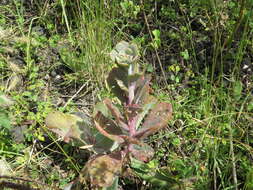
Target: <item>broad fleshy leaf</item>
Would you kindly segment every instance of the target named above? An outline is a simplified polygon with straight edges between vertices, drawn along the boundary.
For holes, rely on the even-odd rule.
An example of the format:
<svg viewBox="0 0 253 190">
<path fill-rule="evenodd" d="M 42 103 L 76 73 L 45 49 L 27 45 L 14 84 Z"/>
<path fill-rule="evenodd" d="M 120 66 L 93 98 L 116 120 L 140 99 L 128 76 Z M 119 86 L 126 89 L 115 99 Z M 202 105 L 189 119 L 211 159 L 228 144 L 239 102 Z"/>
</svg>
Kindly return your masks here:
<svg viewBox="0 0 253 190">
<path fill-rule="evenodd" d="M 138 129 L 139 128 L 141 123 L 145 117 L 149 112 L 157 103 L 157 99 L 153 96 L 149 95 L 146 99 L 146 101 L 142 107 L 142 113 L 141 111 L 138 115 L 138 118 L 136 124 L 136 129 Z"/>
<path fill-rule="evenodd" d="M 101 112 L 100 113 L 99 111 L 95 117 L 94 122 L 96 127 L 99 132 L 110 139 L 119 143 L 123 143 L 125 141 L 118 135 L 122 135 L 123 133 L 119 127 L 114 123 L 114 121 L 110 119 L 105 117 Z"/>
<path fill-rule="evenodd" d="M 48 129 L 55 133 L 60 137 L 62 137 L 65 142 L 68 142 L 73 141 L 74 145 L 81 146 L 89 144 L 94 144 L 95 140 L 91 133 L 90 127 L 87 120 L 87 122 L 86 122 L 80 117 L 76 115 L 72 114 L 67 114 L 56 111 L 55 112 L 51 112 L 47 117 L 45 122 Z"/>
<path fill-rule="evenodd" d="M 117 67 L 113 68 L 109 74 L 107 79 L 107 83 L 110 88 L 116 97 L 118 97 L 122 102 L 126 102 L 127 98 L 127 92 L 123 89 L 122 88 L 123 86 L 128 87 L 128 71 L 124 68 Z M 120 84 L 119 86 L 119 81 L 121 81 Z"/>
<path fill-rule="evenodd" d="M 149 95 L 150 88 L 149 85 L 151 78 L 150 76 L 145 76 L 147 77 L 141 76 L 136 82 L 135 95 L 134 100 L 134 104 L 140 105 L 141 106 L 145 104 L 146 102 L 147 104 L 147 99 Z"/>
<path fill-rule="evenodd" d="M 135 137 L 138 138 L 144 138 L 150 135 L 167 126 L 168 121 L 171 119 L 172 115 L 172 108 L 171 104 L 164 102 L 160 103 L 155 105 L 155 106 L 150 112 L 144 122 L 141 129 L 136 133 Z"/>
<path fill-rule="evenodd" d="M 116 177 L 120 174 L 124 158 L 119 150 L 110 154 L 104 155 L 99 155 L 92 159 L 88 161 L 83 171 L 86 177 L 91 183 L 93 185 L 101 187 L 111 187 Z"/>
<path fill-rule="evenodd" d="M 110 112 L 106 105 L 102 102 L 98 102 L 94 107 L 93 113 L 93 117 L 95 117 L 96 116 L 98 112 L 100 112 L 106 117 L 110 117 Z"/>
<path fill-rule="evenodd" d="M 114 61 L 121 66 L 122 66 L 126 67 L 129 64 L 135 61 L 138 57 L 138 50 L 136 45 L 134 44 L 129 44 L 129 43 L 125 41 L 121 41 L 116 45 L 115 49 L 111 51 L 110 55 L 112 60 Z"/>
<path fill-rule="evenodd" d="M 142 143 L 142 145 L 133 144 L 131 147 L 131 152 L 132 156 L 138 160 L 145 162 L 149 162 L 153 157 L 154 156 L 154 152 L 153 148 L 148 145 L 144 143 Z"/>
<path fill-rule="evenodd" d="M 117 107 L 113 105 L 110 99 L 107 98 L 103 101 L 106 106 L 107 106 L 108 110 L 110 110 L 111 115 L 115 118 L 117 125 L 121 127 L 122 129 L 127 130 L 128 130 L 128 127 L 124 119 L 124 118 Z"/>
</svg>

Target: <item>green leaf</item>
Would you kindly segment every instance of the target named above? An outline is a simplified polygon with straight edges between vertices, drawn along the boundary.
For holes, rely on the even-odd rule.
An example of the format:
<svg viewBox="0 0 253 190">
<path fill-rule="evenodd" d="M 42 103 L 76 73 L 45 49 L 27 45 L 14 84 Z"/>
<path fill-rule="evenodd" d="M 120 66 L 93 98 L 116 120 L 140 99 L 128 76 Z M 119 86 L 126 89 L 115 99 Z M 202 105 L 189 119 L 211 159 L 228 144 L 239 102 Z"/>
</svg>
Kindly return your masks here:
<svg viewBox="0 0 253 190">
<path fill-rule="evenodd" d="M 147 116 L 143 124 L 141 129 L 138 130 L 135 136 L 137 138 L 144 138 L 150 135 L 167 126 L 168 121 L 171 119 L 172 115 L 172 108 L 171 104 L 164 102 L 157 104 L 154 107 Z"/>
<path fill-rule="evenodd" d="M 120 151 L 119 151 L 104 155 L 99 155 L 95 157 L 88 161 L 83 171 L 82 172 L 84 175 L 86 179 L 90 181 L 92 185 L 102 187 L 111 187 L 115 181 L 116 177 L 120 174 L 123 162 L 123 157 Z"/>
<path fill-rule="evenodd" d="M 87 145 L 96 143 L 95 142 L 95 140 L 91 132 L 90 125 L 88 121 L 86 122 L 80 117 L 76 115 L 72 114 L 66 114 L 56 111 L 48 114 L 45 121 L 47 128 L 58 135 L 60 137 L 62 137 L 65 142 L 70 142 L 70 141 L 74 143 L 74 145 L 79 146 Z"/>
<path fill-rule="evenodd" d="M 115 49 L 111 51 L 110 55 L 112 60 L 116 62 L 119 66 L 127 67 L 132 63 L 138 58 L 138 49 L 136 45 L 134 44 L 129 44 L 128 42 L 122 41 L 116 45 Z"/>
<path fill-rule="evenodd" d="M 111 89 L 115 96 L 119 98 L 122 102 L 126 102 L 127 100 L 127 93 L 122 88 L 123 84 L 126 87 L 128 87 L 128 71 L 126 69 L 118 67 L 114 67 L 109 74 L 108 78 L 107 79 L 107 83 L 108 85 Z M 117 81 L 121 81 L 122 82 L 122 86 L 120 87 Z"/>
<path fill-rule="evenodd" d="M 189 60 L 190 57 L 187 49 L 186 50 L 180 53 L 180 54 L 185 60 Z"/>
<path fill-rule="evenodd" d="M 1 94 L 0 97 L 0 107 L 8 107 L 14 104 L 13 100 L 7 96 L 3 94 Z"/>
<path fill-rule="evenodd" d="M 92 150 L 97 153 L 101 153 L 114 150 L 118 146 L 115 142 L 101 134 L 93 125 L 89 120 L 87 116 L 80 112 L 75 113 L 71 114 L 66 114 L 59 112 L 52 112 L 47 116 L 46 121 L 46 125 L 48 129 L 56 134 L 60 137 L 62 137 L 65 142 L 71 142 L 72 145 L 80 147 L 80 148 L 89 146 L 90 145 L 92 146 Z M 96 112 L 101 112 L 97 110 L 103 110 L 106 112 L 109 110 L 105 111 L 101 105 L 103 104 L 98 104 Z M 107 109 L 106 107 L 105 105 L 105 109 Z"/>
<path fill-rule="evenodd" d="M 3 128 L 1 127 L 8 129 L 12 128 L 11 127 L 11 123 L 7 114 L 3 112 L 2 114 L 0 111 L 0 128 Z"/>
<path fill-rule="evenodd" d="M 93 113 L 93 117 L 95 117 L 96 116 L 98 112 L 100 112 L 106 117 L 110 117 L 110 113 L 109 110 L 106 105 L 102 102 L 98 102 L 94 107 Z"/>
<path fill-rule="evenodd" d="M 131 161 L 131 168 L 133 168 L 136 174 L 141 178 L 146 181 L 147 181 L 155 186 L 156 186 L 162 189 L 166 189 L 169 187 L 173 190 L 177 187 L 179 187 L 177 179 L 174 178 L 166 168 L 164 169 L 158 169 L 158 164 L 156 164 L 156 167 L 150 167 L 150 163 L 144 163 L 138 160 L 132 158 Z"/>
<path fill-rule="evenodd" d="M 118 190 L 118 184 L 119 178 L 120 177 L 116 176 L 113 183 L 110 187 L 105 188 L 105 190 Z"/>
<path fill-rule="evenodd" d="M 243 87 L 241 82 L 239 81 L 235 81 L 233 89 L 233 93 L 236 100 L 239 100 L 242 94 Z"/>
<path fill-rule="evenodd" d="M 153 36 L 154 34 L 154 39 L 152 43 L 152 46 L 156 49 L 157 49 L 161 46 L 160 31 L 161 30 L 156 29 L 152 31 Z"/>
<path fill-rule="evenodd" d="M 9 79 L 9 81 L 7 91 L 17 90 L 22 84 L 23 82 L 21 75 L 17 74 L 12 75 Z"/>
</svg>

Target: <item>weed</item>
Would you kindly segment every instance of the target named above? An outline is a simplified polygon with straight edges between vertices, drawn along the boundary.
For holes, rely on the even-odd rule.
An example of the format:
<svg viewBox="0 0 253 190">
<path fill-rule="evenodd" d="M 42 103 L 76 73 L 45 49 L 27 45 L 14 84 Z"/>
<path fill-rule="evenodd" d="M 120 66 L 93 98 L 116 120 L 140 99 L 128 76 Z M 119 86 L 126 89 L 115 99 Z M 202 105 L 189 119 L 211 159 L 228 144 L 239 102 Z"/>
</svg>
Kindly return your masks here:
<svg viewBox="0 0 253 190">
<path fill-rule="evenodd" d="M 143 162 L 148 162 L 153 157 L 154 151 L 150 146 L 141 141 L 141 140 L 150 135 L 165 127 L 172 114 L 171 104 L 163 102 L 159 103 L 154 97 L 149 95 L 149 86 L 150 78 L 139 71 L 137 60 L 138 55 L 136 46 L 123 41 L 116 45 L 116 49 L 111 52 L 111 57 L 116 62 L 118 67 L 113 68 L 108 77 L 107 81 L 113 92 L 121 102 L 121 108 L 120 109 L 113 105 L 110 99 L 106 99 L 95 106 L 94 117 L 94 123 L 96 131 L 88 126 L 88 120 L 85 125 L 81 125 L 81 120 L 77 117 L 73 115 L 66 115 L 56 112 L 49 114 L 46 120 L 46 124 L 48 128 L 60 136 L 66 142 L 75 139 L 81 142 L 82 146 L 87 147 L 93 147 L 93 151 L 100 154 L 94 156 L 88 161 L 84 169 L 84 177 L 91 182 L 92 186 L 107 187 L 113 186 L 116 189 L 118 179 L 117 175 L 119 175 L 127 162 L 134 158 Z M 101 145 L 101 135 L 106 139 Z M 110 151 L 110 153 L 100 155 L 105 151 Z M 97 134 L 99 131 L 100 135 Z"/>
</svg>

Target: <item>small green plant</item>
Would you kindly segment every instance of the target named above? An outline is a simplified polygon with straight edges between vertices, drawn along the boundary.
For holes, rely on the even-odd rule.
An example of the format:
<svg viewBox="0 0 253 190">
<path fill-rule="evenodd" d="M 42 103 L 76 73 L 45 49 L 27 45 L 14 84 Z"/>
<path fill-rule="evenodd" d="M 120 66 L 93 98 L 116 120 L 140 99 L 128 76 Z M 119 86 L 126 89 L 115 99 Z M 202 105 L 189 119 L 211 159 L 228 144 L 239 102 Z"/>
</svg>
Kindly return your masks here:
<svg viewBox="0 0 253 190">
<path fill-rule="evenodd" d="M 150 89 L 149 84 L 151 79 L 150 76 L 146 76 L 140 70 L 138 63 L 138 53 L 136 45 L 122 41 L 116 45 L 115 49 L 111 53 L 112 60 L 116 62 L 117 66 L 112 69 L 107 79 L 108 85 L 119 101 L 115 106 L 109 97 L 94 106 L 93 121 L 90 121 L 83 113 L 66 114 L 59 112 L 53 112 L 48 115 L 46 119 L 46 124 L 47 128 L 63 138 L 64 142 L 70 142 L 83 148 L 91 148 L 96 155 L 91 157 L 84 168 L 83 172 L 85 181 L 89 181 L 93 187 L 110 187 L 116 190 L 118 177 L 126 164 L 130 163 L 132 159 L 136 159 L 145 163 L 150 161 L 154 154 L 154 150 L 147 144 L 143 142 L 143 139 L 150 135 L 167 126 L 167 124 L 172 115 L 172 108 L 171 104 L 164 102 L 159 102 L 154 96 L 150 95 Z"/>
</svg>

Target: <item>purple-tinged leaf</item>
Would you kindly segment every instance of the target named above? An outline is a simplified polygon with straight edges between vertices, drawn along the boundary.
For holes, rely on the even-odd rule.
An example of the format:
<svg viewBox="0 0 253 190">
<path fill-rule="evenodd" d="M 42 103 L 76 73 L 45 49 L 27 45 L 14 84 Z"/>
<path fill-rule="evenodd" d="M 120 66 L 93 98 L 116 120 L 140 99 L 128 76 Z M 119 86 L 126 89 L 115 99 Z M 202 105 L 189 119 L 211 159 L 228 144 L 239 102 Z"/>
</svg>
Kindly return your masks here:
<svg viewBox="0 0 253 190">
<path fill-rule="evenodd" d="M 137 139 L 133 137 L 124 135 L 122 135 L 121 138 L 123 138 L 126 143 L 127 144 L 131 144 L 142 145 L 143 143 Z"/>
<path fill-rule="evenodd" d="M 137 81 L 136 83 L 135 94 L 134 100 L 134 104 L 143 105 L 147 102 L 147 97 L 148 99 L 150 89 L 149 85 L 151 78 L 150 76 L 141 76 Z"/>
<path fill-rule="evenodd" d="M 92 185 L 100 187 L 110 187 L 113 183 L 115 178 L 119 175 L 121 171 L 124 158 L 124 155 L 119 151 L 106 155 L 99 155 L 92 159 L 88 161 L 83 171 L 84 175 L 91 183 Z"/>
<path fill-rule="evenodd" d="M 151 111 L 148 115 L 143 124 L 142 127 L 135 135 L 136 138 L 144 138 L 150 135 L 167 126 L 168 121 L 171 119 L 172 115 L 172 108 L 171 104 L 164 102 L 157 104 L 156 105 Z"/>
<path fill-rule="evenodd" d="M 106 98 L 104 101 L 104 103 L 110 111 L 112 116 L 115 118 L 116 122 L 118 125 L 119 126 L 123 129 L 126 130 L 128 130 L 128 127 L 124 120 L 124 118 L 116 106 L 113 105 L 110 99 Z"/>
<path fill-rule="evenodd" d="M 131 152 L 132 156 L 138 160 L 145 162 L 149 162 L 153 157 L 154 156 L 154 152 L 153 148 L 148 145 L 144 143 L 141 144 L 143 145 L 139 145 L 135 144 L 131 146 Z"/>
<path fill-rule="evenodd" d="M 125 109 L 125 114 L 128 121 L 131 120 L 139 114 L 139 111 L 140 113 L 142 109 L 139 105 L 135 104 L 130 104 L 132 105 L 126 105 L 124 109 Z"/>
<path fill-rule="evenodd" d="M 100 112 L 99 111 L 95 117 L 94 122 L 96 127 L 99 132 L 110 139 L 119 143 L 123 143 L 124 141 L 119 135 L 123 134 L 122 133 L 121 129 L 110 119 L 107 118 Z"/>
<path fill-rule="evenodd" d="M 146 99 L 146 101 L 143 105 L 142 107 L 142 111 L 138 114 L 138 118 L 136 124 L 136 131 L 139 128 L 141 123 L 150 110 L 156 105 L 157 101 L 157 99 L 153 96 L 149 95 Z"/>
</svg>

